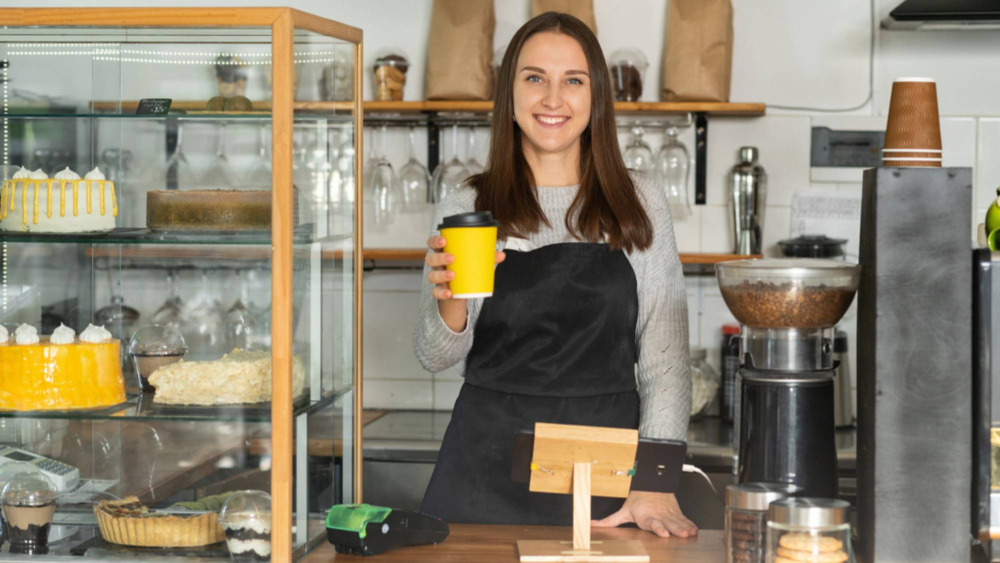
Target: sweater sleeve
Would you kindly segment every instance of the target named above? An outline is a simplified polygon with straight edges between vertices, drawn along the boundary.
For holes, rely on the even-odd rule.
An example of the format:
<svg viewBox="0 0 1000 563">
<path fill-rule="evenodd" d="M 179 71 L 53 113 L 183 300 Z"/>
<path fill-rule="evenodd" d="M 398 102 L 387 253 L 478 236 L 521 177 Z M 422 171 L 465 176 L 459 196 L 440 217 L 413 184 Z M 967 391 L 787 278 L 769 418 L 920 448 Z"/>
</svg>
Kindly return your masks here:
<svg viewBox="0 0 1000 563">
<path fill-rule="evenodd" d="M 450 329 L 441 318 L 437 302 L 431 294 L 432 285 L 426 280 L 431 268 L 425 264 L 421 281 L 420 301 L 417 318 L 413 332 L 413 341 L 416 357 L 425 370 L 434 373 L 443 371 L 459 363 L 459 372 L 464 372 L 464 361 L 473 344 L 473 331 L 477 317 L 482 305 L 482 298 L 469 300 L 467 325 L 462 332 L 456 332 Z M 455 214 L 469 212 L 474 210 L 475 193 L 472 189 L 466 188 L 446 197 L 438 206 L 431 229 L 431 234 L 438 234 L 437 228 L 443 217 Z"/>
<path fill-rule="evenodd" d="M 691 391 L 687 294 L 666 195 L 647 176 L 636 174 L 633 178 L 654 230 L 654 239 L 651 247 L 630 256 L 637 275 L 639 308 L 636 337 L 638 352 L 637 376 L 640 396 L 640 436 L 649 438 L 686 440 L 691 403 Z"/>
</svg>

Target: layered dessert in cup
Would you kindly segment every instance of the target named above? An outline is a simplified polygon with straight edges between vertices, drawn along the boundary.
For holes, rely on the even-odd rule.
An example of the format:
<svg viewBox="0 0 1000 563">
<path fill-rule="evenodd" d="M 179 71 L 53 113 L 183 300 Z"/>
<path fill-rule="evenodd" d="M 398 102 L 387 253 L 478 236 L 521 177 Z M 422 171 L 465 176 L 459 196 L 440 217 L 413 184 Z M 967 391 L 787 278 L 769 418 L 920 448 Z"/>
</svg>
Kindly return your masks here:
<svg viewBox="0 0 1000 563">
<path fill-rule="evenodd" d="M 58 495 L 55 485 L 46 476 L 39 472 L 25 472 L 13 476 L 4 486 L 0 495 L 2 502 L 2 512 L 5 525 L 5 535 L 10 543 L 10 553 L 43 554 L 48 553 L 48 540 L 55 509 L 55 502 Z"/>
<path fill-rule="evenodd" d="M 271 560 L 271 496 L 264 491 L 246 490 L 233 493 L 223 506 L 219 515 L 219 522 L 223 529 L 231 558 L 234 563 L 245 563 L 266 562 Z"/>
</svg>

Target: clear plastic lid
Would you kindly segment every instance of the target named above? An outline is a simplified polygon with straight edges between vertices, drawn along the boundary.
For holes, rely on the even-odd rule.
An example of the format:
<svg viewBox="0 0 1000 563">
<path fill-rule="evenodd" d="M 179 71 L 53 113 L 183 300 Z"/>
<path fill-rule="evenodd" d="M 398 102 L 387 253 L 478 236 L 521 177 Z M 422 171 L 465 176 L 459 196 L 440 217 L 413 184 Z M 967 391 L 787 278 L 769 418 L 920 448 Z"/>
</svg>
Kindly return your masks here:
<svg viewBox="0 0 1000 563">
<path fill-rule="evenodd" d="M 4 505 L 12 506 L 43 506 L 53 503 L 59 494 L 56 487 L 50 479 L 40 472 L 24 472 L 12 476 L 3 487 L 0 497 Z"/>
<path fill-rule="evenodd" d="M 644 71 L 649 67 L 648 61 L 642 51 L 637 48 L 622 48 L 613 52 L 609 58 L 609 66 L 632 66 Z"/>
<path fill-rule="evenodd" d="M 39 469 L 33 464 L 26 462 L 11 462 L 0 466 L 0 491 L 2 491 L 2 487 L 11 479 L 17 475 L 25 473 L 40 473 Z"/>
<path fill-rule="evenodd" d="M 401 48 L 395 47 L 387 47 L 378 51 L 375 56 L 375 67 L 384 66 L 390 66 L 395 68 L 405 74 L 409 67 L 409 60 L 405 53 Z"/>
<path fill-rule="evenodd" d="M 150 325 L 139 329 L 132 337 L 128 349 L 130 354 L 144 356 L 160 356 L 184 354 L 188 349 L 184 338 L 180 331 L 173 327 L 165 325 Z"/>
<path fill-rule="evenodd" d="M 221 525 L 242 524 L 250 522 L 260 522 L 269 532 L 271 515 L 271 498 L 269 494 L 263 491 L 255 490 L 245 490 L 234 493 L 227 499 L 219 513 L 219 521 Z"/>
</svg>

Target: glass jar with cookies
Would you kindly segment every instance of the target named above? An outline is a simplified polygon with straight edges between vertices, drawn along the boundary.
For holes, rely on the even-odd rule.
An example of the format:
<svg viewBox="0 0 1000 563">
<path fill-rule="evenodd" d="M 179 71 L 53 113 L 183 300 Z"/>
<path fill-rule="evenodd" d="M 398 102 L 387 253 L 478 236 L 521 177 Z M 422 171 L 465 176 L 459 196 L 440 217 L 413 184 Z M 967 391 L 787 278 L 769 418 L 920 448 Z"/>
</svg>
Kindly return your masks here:
<svg viewBox="0 0 1000 563">
<path fill-rule="evenodd" d="M 801 489 L 793 485 L 778 483 L 742 483 L 730 485 L 726 488 L 725 535 L 726 563 L 765 563 L 767 550 L 766 537 L 769 505 L 773 502 L 791 497 L 801 493 Z"/>
<path fill-rule="evenodd" d="M 767 534 L 767 563 L 784 563 L 792 561 L 805 561 L 831 563 L 855 563 L 851 542 L 850 505 L 847 501 L 817 498 L 789 498 L 771 503 L 768 511 Z"/>
</svg>

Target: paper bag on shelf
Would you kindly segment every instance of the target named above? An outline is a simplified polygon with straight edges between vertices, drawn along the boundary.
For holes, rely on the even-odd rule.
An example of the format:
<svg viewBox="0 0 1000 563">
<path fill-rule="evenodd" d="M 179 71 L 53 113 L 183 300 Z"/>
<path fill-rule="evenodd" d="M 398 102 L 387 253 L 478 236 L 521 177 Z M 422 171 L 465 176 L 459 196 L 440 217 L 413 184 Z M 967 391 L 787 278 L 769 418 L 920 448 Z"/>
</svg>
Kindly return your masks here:
<svg viewBox="0 0 1000 563">
<path fill-rule="evenodd" d="M 551 11 L 566 13 L 571 15 L 579 19 L 593 31 L 596 36 L 597 32 L 597 27 L 594 13 L 593 0 L 532 0 L 531 5 L 531 17 L 533 18 L 543 13 Z"/>
<path fill-rule="evenodd" d="M 426 100 L 490 100 L 493 93 L 493 73 L 492 66 L 495 19 L 493 0 L 434 0 L 428 44 L 426 68 Z"/>
<path fill-rule="evenodd" d="M 697 101 L 728 102 L 730 95 L 731 68 L 733 47 L 733 13 L 731 0 L 669 0 L 667 15 L 667 26 L 662 69 L 663 98 L 667 101 Z"/>
</svg>

